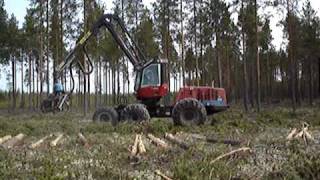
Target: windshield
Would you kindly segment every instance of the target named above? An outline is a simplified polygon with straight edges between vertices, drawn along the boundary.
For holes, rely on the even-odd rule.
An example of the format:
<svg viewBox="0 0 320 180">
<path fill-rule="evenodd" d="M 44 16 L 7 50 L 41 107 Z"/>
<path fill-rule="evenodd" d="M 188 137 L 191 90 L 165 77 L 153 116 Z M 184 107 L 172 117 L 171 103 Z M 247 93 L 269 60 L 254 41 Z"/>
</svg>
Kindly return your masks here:
<svg viewBox="0 0 320 180">
<path fill-rule="evenodd" d="M 141 84 L 141 86 L 159 86 L 160 84 L 160 64 L 153 64 L 147 67 L 143 70 L 143 74 Z"/>
</svg>

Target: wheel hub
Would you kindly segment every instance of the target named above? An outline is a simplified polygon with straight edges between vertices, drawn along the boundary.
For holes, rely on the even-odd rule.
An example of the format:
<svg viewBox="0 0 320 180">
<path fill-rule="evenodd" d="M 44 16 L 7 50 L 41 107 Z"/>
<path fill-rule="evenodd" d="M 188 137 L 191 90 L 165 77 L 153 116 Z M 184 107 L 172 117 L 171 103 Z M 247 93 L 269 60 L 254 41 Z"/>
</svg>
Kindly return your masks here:
<svg viewBox="0 0 320 180">
<path fill-rule="evenodd" d="M 196 121 L 197 121 L 199 117 L 199 116 L 198 112 L 193 109 L 185 109 L 181 114 L 181 119 L 185 121 L 191 123 L 189 122 Z"/>
<path fill-rule="evenodd" d="M 107 122 L 112 120 L 112 116 L 111 118 L 110 114 L 106 113 L 102 113 L 99 118 L 101 122 L 102 121 L 103 121 Z"/>
</svg>

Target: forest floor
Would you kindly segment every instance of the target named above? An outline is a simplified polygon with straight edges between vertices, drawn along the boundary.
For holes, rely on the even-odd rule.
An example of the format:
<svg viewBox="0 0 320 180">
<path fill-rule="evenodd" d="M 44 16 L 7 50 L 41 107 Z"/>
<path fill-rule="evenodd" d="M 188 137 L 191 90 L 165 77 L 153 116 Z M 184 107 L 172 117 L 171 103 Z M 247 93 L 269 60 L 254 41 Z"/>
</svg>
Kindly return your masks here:
<svg viewBox="0 0 320 180">
<path fill-rule="evenodd" d="M 154 171 L 159 170 L 164 174 L 173 179 L 316 179 L 320 179 L 320 107 L 298 109 L 296 113 L 292 114 L 290 109 L 282 107 L 265 108 L 261 113 L 245 113 L 239 108 L 234 107 L 227 111 L 210 117 L 208 122 L 204 125 L 196 127 L 175 127 L 170 119 L 153 119 L 149 122 L 141 124 L 131 123 L 122 123 L 116 127 L 104 123 L 95 123 L 76 114 L 70 113 L 48 114 L 49 115 L 37 114 L 0 115 L 0 137 L 22 133 L 26 135 L 22 142 L 11 148 L 0 147 L 0 179 L 46 179 L 50 177 L 54 179 L 162 179 Z M 171 133 L 187 144 L 189 148 L 185 149 L 166 141 L 171 146 L 166 149 L 155 146 L 146 136 L 149 132 L 164 140 L 164 133 Z M 310 124 L 308 132 L 314 137 L 314 141 L 309 140 L 307 144 L 302 138 L 289 141 L 285 139 L 293 128 L 301 129 L 303 122 Z M 137 133 L 142 133 L 142 140 L 146 148 L 146 153 L 134 158 L 130 157 L 130 147 L 134 142 Z M 48 144 L 56 137 L 49 137 L 40 147 L 32 149 L 28 146 L 47 135 L 63 133 L 63 138 L 55 148 Z M 248 153 L 237 153 L 213 162 L 216 157 L 242 147 L 248 147 L 252 150 Z M 218 143 L 208 142 L 194 138 L 195 135 L 218 139 Z M 78 136 L 79 131 L 87 138 L 90 146 L 82 146 Z M 240 141 L 240 144 L 233 146 L 219 143 L 223 140 L 231 140 Z"/>
</svg>

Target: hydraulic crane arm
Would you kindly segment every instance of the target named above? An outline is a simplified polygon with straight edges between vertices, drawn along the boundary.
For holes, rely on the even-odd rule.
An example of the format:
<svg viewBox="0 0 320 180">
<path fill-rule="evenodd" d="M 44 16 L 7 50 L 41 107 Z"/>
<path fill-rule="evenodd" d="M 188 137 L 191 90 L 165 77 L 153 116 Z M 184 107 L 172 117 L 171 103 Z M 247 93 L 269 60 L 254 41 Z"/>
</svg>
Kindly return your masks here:
<svg viewBox="0 0 320 180">
<path fill-rule="evenodd" d="M 74 63 L 76 59 L 75 55 L 78 50 L 82 48 L 88 60 L 88 67 L 89 65 L 88 71 L 78 60 L 77 62 L 81 70 L 85 74 L 90 74 L 93 69 L 92 63 L 88 55 L 85 47 L 86 43 L 92 36 L 96 36 L 99 32 L 101 28 L 105 27 L 110 33 L 118 45 L 128 58 L 136 70 L 139 70 L 147 64 L 144 56 L 137 44 L 133 41 L 131 36 L 123 23 L 119 17 L 115 15 L 111 14 L 103 14 L 93 26 L 90 31 L 88 31 L 76 45 L 73 49 L 67 56 L 64 61 L 57 66 L 56 71 L 57 75 L 59 76 L 63 70 L 70 66 Z M 117 31 L 118 29 L 115 28 L 115 25 L 118 25 L 122 31 L 125 39 L 123 39 Z"/>
<path fill-rule="evenodd" d="M 135 87 L 136 95 L 137 99 L 142 100 L 150 100 L 150 99 L 158 101 L 162 97 L 168 92 L 168 89 L 165 76 L 165 64 L 152 60 L 147 62 L 145 57 L 140 49 L 127 30 L 125 26 L 119 17 L 115 15 L 111 14 L 105 14 L 100 17 L 88 32 L 78 41 L 73 50 L 69 53 L 64 62 L 63 62 L 57 66 L 56 73 L 56 77 L 59 77 L 63 70 L 69 67 L 70 74 L 72 85 L 69 95 L 73 92 L 74 88 L 74 79 L 72 73 L 72 68 L 73 64 L 77 63 L 81 71 L 85 74 L 90 74 L 93 70 L 93 66 L 89 56 L 86 50 L 86 45 L 89 39 L 94 36 L 97 36 L 101 28 L 106 28 L 110 33 L 113 38 L 117 44 L 121 49 L 129 60 L 133 66 L 136 73 Z M 81 49 L 86 56 L 88 63 L 87 67 L 84 67 L 82 63 L 78 59 L 76 56 Z M 122 32 L 119 33 L 120 29 Z"/>
</svg>

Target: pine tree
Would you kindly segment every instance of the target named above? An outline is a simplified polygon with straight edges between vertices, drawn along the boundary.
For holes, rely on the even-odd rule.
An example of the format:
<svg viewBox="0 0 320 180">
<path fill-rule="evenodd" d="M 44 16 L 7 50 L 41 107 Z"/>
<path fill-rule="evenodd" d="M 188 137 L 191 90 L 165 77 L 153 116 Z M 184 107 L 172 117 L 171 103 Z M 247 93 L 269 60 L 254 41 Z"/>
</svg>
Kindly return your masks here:
<svg viewBox="0 0 320 180">
<path fill-rule="evenodd" d="M 161 47 L 161 56 L 168 60 L 169 65 L 168 67 L 168 71 L 170 74 L 172 70 L 177 68 L 172 67 L 176 65 L 177 53 L 173 44 L 174 38 L 172 38 L 177 36 L 173 34 L 178 32 L 174 31 L 171 31 L 171 26 L 176 22 L 178 22 L 178 17 L 179 11 L 178 7 L 178 2 L 173 0 L 157 0 L 153 5 L 154 9 L 154 13 L 157 30 L 160 41 Z M 169 83 L 169 88 L 170 86 L 170 81 Z"/>
<path fill-rule="evenodd" d="M 159 53 L 159 49 L 158 45 L 155 40 L 156 36 L 156 35 L 154 32 L 154 24 L 152 20 L 148 11 L 145 11 L 144 16 L 143 14 L 142 20 L 140 24 L 137 28 L 136 36 L 135 36 L 137 40 L 137 43 L 145 56 L 149 60 L 157 58 L 157 57 Z"/>
<path fill-rule="evenodd" d="M 306 77 L 304 82 L 309 82 L 308 85 L 308 92 L 309 104 L 311 105 L 313 104 L 314 92 L 314 71 L 315 61 L 319 55 L 318 49 L 319 45 L 319 34 L 318 30 L 320 26 L 320 21 L 316 14 L 316 12 L 311 6 L 311 4 L 309 0 L 307 0 L 303 6 L 303 15 L 301 19 L 302 23 L 302 32 L 300 37 L 302 38 L 301 49 L 301 54 L 303 59 L 302 66 L 306 68 L 304 72 L 308 72 L 308 77 L 307 79 Z"/>
<path fill-rule="evenodd" d="M 8 59 L 9 58 L 8 53 L 8 48 L 7 50 L 8 45 L 7 33 L 8 24 L 7 21 L 7 13 L 5 9 L 4 8 L 4 0 L 0 0 L 0 48 L 0 62 L 1 64 L 5 63 Z"/>
<path fill-rule="evenodd" d="M 7 42 L 9 54 L 9 58 L 11 62 L 12 74 L 12 109 L 14 110 L 16 107 L 17 100 L 16 85 L 17 85 L 16 78 L 16 64 L 17 58 L 19 55 L 19 46 L 19 34 L 18 23 L 15 16 L 12 14 L 8 22 L 8 29 L 7 34 L 8 42 Z"/>
</svg>

